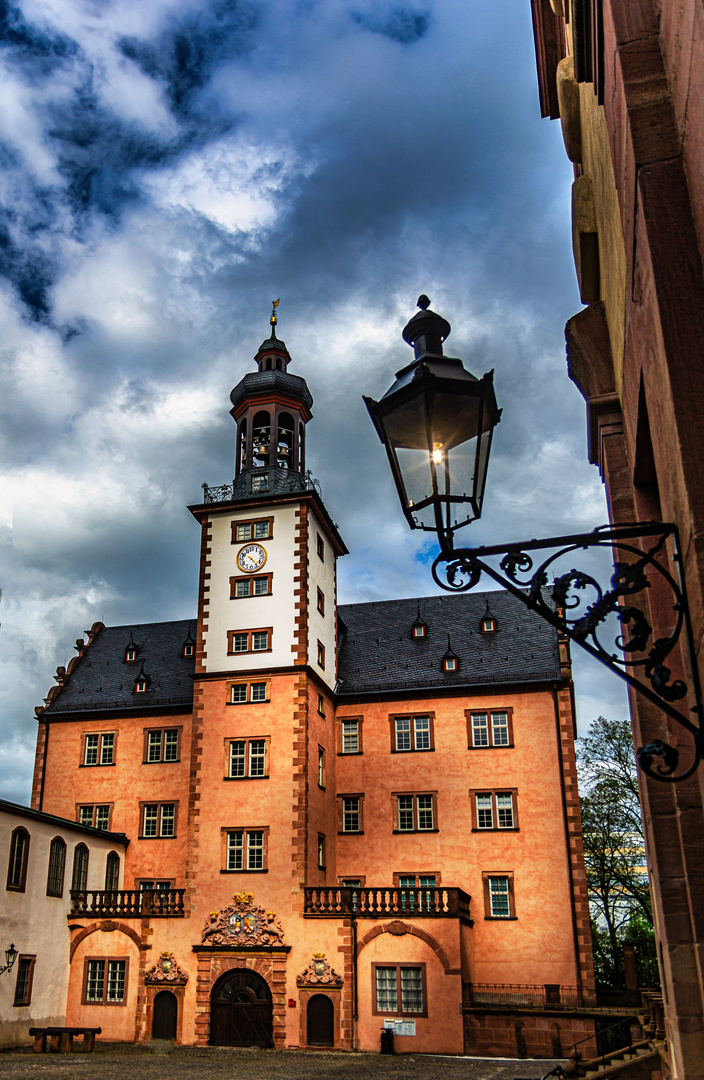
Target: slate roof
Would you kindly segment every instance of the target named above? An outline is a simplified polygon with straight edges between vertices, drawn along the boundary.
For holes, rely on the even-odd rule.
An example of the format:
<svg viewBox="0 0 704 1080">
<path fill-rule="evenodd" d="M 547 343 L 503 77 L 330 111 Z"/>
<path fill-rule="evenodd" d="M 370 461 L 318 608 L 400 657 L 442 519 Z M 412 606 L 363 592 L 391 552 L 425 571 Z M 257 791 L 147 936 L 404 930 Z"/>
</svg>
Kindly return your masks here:
<svg viewBox="0 0 704 1080">
<path fill-rule="evenodd" d="M 411 690 L 434 692 L 450 688 L 488 687 L 493 685 L 552 682 L 561 678 L 556 631 L 507 592 L 465 594 L 340 605 L 338 697 Z M 192 702 L 195 659 L 182 657 L 183 644 L 189 633 L 195 639 L 196 620 L 107 627 L 99 631 L 46 711 L 50 716 L 71 713 L 189 706 Z M 448 650 L 448 633 L 459 664 L 456 672 L 444 672 L 442 661 Z M 488 601 L 498 629 L 489 635 L 479 632 Z M 426 638 L 413 638 L 410 631 L 419 614 L 428 629 Z M 134 682 L 142 669 L 149 679 L 146 693 L 134 694 Z M 137 662 L 126 662 L 123 657 L 131 635 L 137 646 Z"/>
<path fill-rule="evenodd" d="M 45 710 L 49 716 L 66 712 L 129 709 L 147 710 L 156 707 L 190 705 L 192 701 L 195 657 L 183 657 L 183 645 L 190 631 L 191 640 L 195 641 L 196 623 L 195 619 L 169 622 L 107 627 L 99 631 L 75 667 L 67 682 Z M 135 679 L 142 670 L 147 677 L 146 693 L 134 694 Z M 137 661 L 125 662 L 125 652 L 131 636 L 137 647 Z"/>
<path fill-rule="evenodd" d="M 339 638 L 338 693 L 340 697 L 407 689 L 434 690 L 456 687 L 478 687 L 510 683 L 552 682 L 561 678 L 556 631 L 506 591 L 395 600 L 338 606 L 341 621 Z M 443 657 L 448 649 L 448 632 L 451 639 L 452 652 L 459 658 L 458 671 L 443 672 Z M 480 623 L 488 602 L 498 630 L 489 634 L 480 632 Z M 411 638 L 411 628 L 419 612 L 428 629 L 426 638 Z"/>
</svg>

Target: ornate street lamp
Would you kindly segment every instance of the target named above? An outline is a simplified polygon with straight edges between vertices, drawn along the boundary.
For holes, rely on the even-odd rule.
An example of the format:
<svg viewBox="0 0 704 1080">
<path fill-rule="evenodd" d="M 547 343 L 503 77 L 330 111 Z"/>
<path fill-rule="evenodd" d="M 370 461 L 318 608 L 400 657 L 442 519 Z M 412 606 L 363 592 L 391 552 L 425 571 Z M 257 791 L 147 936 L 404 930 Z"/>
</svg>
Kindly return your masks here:
<svg viewBox="0 0 704 1080">
<path fill-rule="evenodd" d="M 379 402 L 364 399 L 388 457 L 404 513 L 411 527 L 436 532 L 441 549 L 431 571 L 437 584 L 448 591 L 465 592 L 478 584 L 483 573 L 604 664 L 686 730 L 693 740 L 694 761 L 678 776 L 679 750 L 658 739 L 636 751 L 640 768 L 654 779 L 675 782 L 691 776 L 704 756 L 703 707 L 694 640 L 686 594 L 678 530 L 674 524 L 653 522 L 601 527 L 590 533 L 536 540 L 505 546 L 454 549 L 454 532 L 480 517 L 493 430 L 500 418 L 493 387 L 493 371 L 477 380 L 458 360 L 443 356 L 443 343 L 451 331 L 449 322 L 429 309 L 429 299 L 422 295 L 417 303 L 421 309 L 404 328 L 403 339 L 414 348 L 415 360 L 397 373 L 396 382 Z M 614 571 L 607 585 L 601 585 L 594 575 L 573 568 L 555 577 L 558 560 L 577 551 L 603 547 L 612 555 Z M 661 596 L 672 596 L 672 630 L 656 639 L 643 610 L 638 605 L 637 595 L 652 587 Z M 691 686 L 682 678 L 673 678 L 669 657 L 683 634 Z M 676 577 L 667 569 L 668 546 Z M 533 552 L 548 551 L 536 560 Z M 498 567 L 489 560 L 501 557 Z M 688 710 L 688 697 L 695 702 Z"/>
<path fill-rule="evenodd" d="M 418 301 L 419 312 L 410 319 L 403 332 L 403 339 L 414 348 L 415 359 L 397 373 L 395 383 L 378 403 L 365 397 L 365 403 L 387 454 L 403 510 L 411 528 L 436 532 L 443 550 L 451 549 L 453 532 L 480 517 L 493 430 L 500 418 L 493 386 L 493 371 L 478 379 L 465 369 L 461 360 L 443 355 L 443 344 L 451 330 L 450 323 L 429 309 L 430 300 L 424 294 Z"/>
<path fill-rule="evenodd" d="M 6 966 L 0 966 L 0 974 L 6 971 L 11 971 L 17 958 L 18 954 L 13 944 L 11 944 L 9 948 L 5 950 Z"/>
</svg>

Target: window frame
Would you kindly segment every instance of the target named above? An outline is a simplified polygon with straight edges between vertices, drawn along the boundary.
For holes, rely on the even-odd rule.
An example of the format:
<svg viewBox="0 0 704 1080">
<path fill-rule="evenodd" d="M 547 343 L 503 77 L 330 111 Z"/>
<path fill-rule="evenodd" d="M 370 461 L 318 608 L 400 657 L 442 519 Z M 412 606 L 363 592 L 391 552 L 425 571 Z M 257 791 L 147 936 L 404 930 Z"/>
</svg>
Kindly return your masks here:
<svg viewBox="0 0 704 1080">
<path fill-rule="evenodd" d="M 113 1006 L 124 1007 L 127 1003 L 129 988 L 129 974 L 130 958 L 126 956 L 86 956 L 84 960 L 84 966 L 82 987 L 81 1004 L 88 1006 Z M 107 996 L 109 981 L 109 963 L 125 963 L 124 992 L 121 1000 L 108 1000 Z M 102 989 L 102 1000 L 87 998 L 89 965 L 96 962 L 104 962 Z"/>
<path fill-rule="evenodd" d="M 353 836 L 364 835 L 364 793 L 352 793 L 341 793 L 337 795 L 337 817 L 338 835 Z M 354 830 L 347 830 L 344 828 L 345 816 L 344 799 L 358 799 L 358 805 L 357 809 L 358 817 L 358 829 Z"/>
<path fill-rule="evenodd" d="M 392 792 L 393 820 L 393 831 L 394 835 L 430 834 L 439 832 L 437 801 L 438 790 L 433 791 L 408 791 Z M 418 797 L 430 797 L 432 802 L 433 827 L 431 829 L 419 828 L 419 812 Z M 400 829 L 399 824 L 400 819 L 399 800 L 403 797 L 413 799 L 412 809 L 414 829 Z"/>
<path fill-rule="evenodd" d="M 318 833 L 317 840 L 317 869 L 324 871 L 326 868 L 326 835 Z"/>
<path fill-rule="evenodd" d="M 418 713 L 389 714 L 390 734 L 390 745 L 391 753 L 405 754 L 419 752 L 434 752 L 434 722 L 435 716 L 434 712 Z M 416 746 L 416 730 L 415 721 L 428 719 L 429 747 L 425 748 Z M 411 745 L 408 749 L 398 748 L 397 723 L 399 721 L 410 721 L 409 733 Z"/>
<path fill-rule="evenodd" d="M 318 692 L 317 714 L 324 717 L 326 715 L 325 708 L 325 699 L 323 694 Z"/>
<path fill-rule="evenodd" d="M 178 822 L 179 800 L 168 799 L 159 801 L 149 800 L 143 800 L 139 802 L 139 830 L 138 839 L 151 840 L 171 840 L 177 838 L 178 832 Z M 158 808 L 158 831 L 156 835 L 146 835 L 144 829 L 146 808 L 155 806 Z M 161 831 L 163 827 L 163 808 L 169 806 L 174 806 L 174 814 L 173 818 L 174 824 L 173 833 L 169 835 L 163 835 Z"/>
<path fill-rule="evenodd" d="M 326 790 L 326 750 L 323 746 L 319 745 L 318 746 L 317 780 L 318 787 L 322 790 Z"/>
<path fill-rule="evenodd" d="M 224 764 L 223 779 L 227 781 L 262 780 L 269 779 L 270 773 L 270 736 L 259 735 L 243 737 L 229 736 L 224 739 Z M 245 774 L 241 776 L 234 776 L 230 775 L 232 757 L 231 746 L 235 743 L 245 743 Z M 265 771 L 263 775 L 250 776 L 251 760 L 251 746 L 252 742 L 264 742 L 264 765 Z"/>
<path fill-rule="evenodd" d="M 426 962 L 373 962 L 371 966 L 372 988 L 372 1015 L 379 1016 L 396 1016 L 408 1019 L 421 1018 L 428 1018 L 428 1003 L 426 969 Z M 401 969 L 420 969 L 421 975 L 422 1011 L 407 1012 L 402 1010 Z M 395 968 L 397 983 L 397 1011 L 380 1010 L 377 1005 L 377 968 Z"/>
<path fill-rule="evenodd" d="M 363 723 L 364 717 L 361 715 L 352 715 L 350 716 L 337 716 L 336 720 L 337 732 L 337 755 L 346 757 L 359 755 L 363 754 Z M 356 722 L 358 726 L 357 735 L 357 741 L 358 749 L 354 751 L 345 751 L 344 746 L 344 724 Z"/>
<path fill-rule="evenodd" d="M 79 767 L 84 768 L 90 768 L 111 767 L 116 765 L 117 748 L 119 733 L 118 729 L 117 730 L 85 731 L 81 732 L 81 750 Z M 87 751 L 88 750 L 87 741 L 89 737 L 98 737 L 97 760 L 90 763 L 86 761 Z M 112 760 L 109 762 L 102 761 L 103 753 L 103 744 L 105 736 L 111 736 L 113 740 L 112 747 Z"/>
<path fill-rule="evenodd" d="M 392 879 L 395 888 L 401 888 L 400 879 L 403 878 L 415 877 L 416 883 L 415 888 L 425 888 L 428 886 L 421 886 L 418 880 L 422 877 L 435 877 L 435 884 L 434 888 L 439 888 L 441 884 L 442 878 L 441 872 L 419 872 L 409 871 L 407 872 L 393 872 Z"/>
<path fill-rule="evenodd" d="M 325 596 L 323 592 L 319 586 L 317 586 L 316 606 L 316 610 L 324 619 L 325 615 Z"/>
<path fill-rule="evenodd" d="M 17 958 L 17 970 L 13 998 L 13 1007 L 25 1007 L 31 1005 L 34 972 L 36 961 L 36 954 L 20 954 Z M 20 985 L 20 977 L 23 962 L 29 962 L 24 996 L 22 1000 L 18 1000 Z"/>
<path fill-rule="evenodd" d="M 24 826 L 19 825 L 12 831 L 8 856 L 8 864 L 6 884 L 6 891 L 10 891 L 24 893 L 26 889 L 26 883 L 29 851 L 31 839 L 31 835 Z M 14 858 L 13 857 L 13 848 L 15 844 L 15 837 L 21 834 L 25 837 L 21 857 L 19 865 L 20 869 L 17 883 L 13 884 L 15 878 L 12 874 Z"/>
<path fill-rule="evenodd" d="M 271 699 L 271 679 L 267 678 L 255 679 L 242 679 L 228 680 L 227 685 L 227 697 L 226 706 L 237 706 L 269 703 Z M 246 686 L 247 690 L 247 694 L 245 699 L 241 701 L 232 701 L 232 693 L 235 686 Z M 252 697 L 252 690 L 255 685 L 259 686 L 265 684 L 265 698 L 254 700 Z"/>
<path fill-rule="evenodd" d="M 86 891 L 87 887 L 89 862 L 90 862 L 90 849 L 86 844 L 81 842 L 76 845 L 73 852 L 71 879 L 71 891 Z M 79 851 L 85 851 L 85 864 L 84 871 L 85 881 L 82 885 L 76 882 L 76 877 L 78 866 L 78 855 Z"/>
<path fill-rule="evenodd" d="M 326 653 L 325 646 L 318 638 L 317 640 L 316 661 L 318 666 L 323 670 L 325 670 L 325 655 Z"/>
<path fill-rule="evenodd" d="M 231 544 L 238 545 L 249 542 L 255 542 L 261 540 L 269 540 L 273 539 L 273 535 L 274 515 L 269 516 L 259 517 L 248 519 L 236 519 L 231 521 Z M 238 527 L 245 527 L 250 526 L 250 535 L 244 539 L 236 539 Z M 267 536 L 255 535 L 256 531 L 256 526 L 264 523 L 268 523 L 268 527 Z"/>
<path fill-rule="evenodd" d="M 67 845 L 62 836 L 56 836 L 52 838 L 49 847 L 49 854 L 46 889 L 46 896 L 50 897 L 59 898 L 63 898 L 66 865 Z M 61 860 L 58 868 L 54 864 L 54 852 L 62 850 Z M 51 882 L 54 875 L 57 880 L 55 883 Z"/>
<path fill-rule="evenodd" d="M 325 562 L 325 543 L 323 538 L 320 532 L 317 532 L 316 548 L 318 557 L 321 562 Z"/>
<path fill-rule="evenodd" d="M 105 892 L 114 892 L 119 891 L 119 886 L 121 867 L 121 859 L 119 853 L 113 849 L 106 855 L 105 872 Z M 110 887 L 111 868 L 116 865 L 116 872 L 114 875 L 117 883 L 114 889 Z"/>
<path fill-rule="evenodd" d="M 476 789 L 470 789 L 469 793 L 470 797 L 472 820 L 472 832 L 489 833 L 497 832 L 507 833 L 520 831 L 518 811 L 518 788 L 501 787 L 493 789 L 486 788 Z M 498 795 L 510 795 L 512 800 L 512 816 L 513 824 L 509 826 L 502 826 L 498 824 L 499 819 L 497 799 Z M 477 804 L 477 796 L 491 796 L 492 827 L 479 826 L 479 814 Z"/>
<path fill-rule="evenodd" d="M 75 803 L 76 811 L 76 823 L 86 825 L 88 827 L 95 828 L 105 832 L 111 832 L 112 816 L 114 807 L 114 803 L 85 804 Z M 102 806 L 108 808 L 108 823 L 105 829 L 103 829 L 95 823 L 97 819 L 97 809 Z M 81 821 L 81 810 L 89 807 L 92 809 L 92 820 L 90 825 Z"/>
<path fill-rule="evenodd" d="M 491 871 L 482 873 L 482 881 L 484 898 L 485 920 L 505 922 L 517 920 L 515 900 L 514 877 L 513 871 Z M 496 915 L 492 913 L 490 879 L 505 879 L 508 885 L 509 915 Z"/>
<path fill-rule="evenodd" d="M 270 826 L 230 826 L 221 828 L 221 874 L 257 874 L 268 873 L 268 847 Z M 243 863 L 247 863 L 249 852 L 249 834 L 262 833 L 263 837 L 262 852 L 263 864 L 262 868 L 249 868 L 244 864 L 242 868 L 230 869 L 228 865 L 229 859 L 229 835 L 234 834 L 242 834 L 242 841 Z"/>
<path fill-rule="evenodd" d="M 233 576 L 229 578 L 230 584 L 230 599 L 234 600 L 270 596 L 273 594 L 273 572 L 260 573 L 254 572 L 254 574 Z M 266 580 L 267 584 L 267 592 L 255 592 L 253 586 L 254 580 Z M 243 582 L 247 582 L 250 586 L 249 593 L 237 595 L 237 584 Z"/>
<path fill-rule="evenodd" d="M 180 763 L 181 745 L 181 741 L 183 729 L 183 725 L 176 726 L 147 728 L 143 728 L 143 764 L 151 765 L 162 764 L 173 764 Z M 177 754 L 176 758 L 165 760 L 164 756 L 165 746 L 165 736 L 167 732 L 176 732 L 177 736 Z M 149 760 L 150 739 L 150 735 L 157 732 L 161 734 L 160 745 L 160 757 L 155 760 Z"/>
<path fill-rule="evenodd" d="M 144 892 L 150 891 L 159 892 L 172 890 L 175 886 L 174 884 L 175 880 L 174 878 L 166 879 L 153 877 L 148 879 L 142 878 L 134 878 L 134 885 L 135 891 Z M 161 889 L 154 888 L 150 890 L 143 887 L 147 882 L 156 883 L 165 885 L 165 888 Z"/>
<path fill-rule="evenodd" d="M 261 654 L 273 651 L 272 650 L 273 627 L 263 627 L 247 628 L 227 631 L 228 647 L 227 656 L 240 656 L 249 655 L 253 653 Z M 253 649 L 253 640 L 254 634 L 267 633 L 267 647 L 264 649 Z M 246 650 L 234 650 L 234 642 L 235 636 L 240 634 L 246 634 L 248 637 L 248 646 Z"/>
<path fill-rule="evenodd" d="M 366 875 L 338 875 L 336 881 L 338 887 L 343 888 L 350 888 L 355 889 L 364 888 L 366 885 Z M 360 884 L 348 885 L 344 883 L 353 880 Z"/>
<path fill-rule="evenodd" d="M 497 749 L 502 750 L 514 748 L 513 715 L 513 707 L 500 708 L 470 709 L 464 710 L 467 723 L 467 742 L 469 750 L 480 750 Z M 494 744 L 494 729 L 493 718 L 494 714 L 507 714 L 508 743 Z M 473 716 L 486 715 L 487 721 L 488 745 L 474 744 L 474 735 Z"/>
</svg>

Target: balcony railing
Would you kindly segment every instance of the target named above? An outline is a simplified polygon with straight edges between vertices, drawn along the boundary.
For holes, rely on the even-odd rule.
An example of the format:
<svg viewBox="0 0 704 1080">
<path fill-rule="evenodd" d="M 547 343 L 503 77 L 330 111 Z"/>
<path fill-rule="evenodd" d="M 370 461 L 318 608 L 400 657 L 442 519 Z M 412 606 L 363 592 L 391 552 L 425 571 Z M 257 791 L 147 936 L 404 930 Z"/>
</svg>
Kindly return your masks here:
<svg viewBox="0 0 704 1080">
<path fill-rule="evenodd" d="M 596 991 L 592 988 L 581 988 L 556 984 L 487 984 L 465 983 L 463 987 L 463 1004 L 468 1007 L 485 1006 L 508 1008 L 560 1008 L 564 1009 L 583 1008 L 594 1008 L 597 1004 Z"/>
<path fill-rule="evenodd" d="M 136 890 L 92 891 L 72 890 L 69 917 L 91 917 L 95 916 L 116 918 L 153 917 L 185 917 L 184 900 L 185 889 L 172 889 L 168 890 Z"/>
<path fill-rule="evenodd" d="M 328 887 L 306 887 L 305 891 L 304 914 L 310 916 L 326 916 L 330 917 L 352 915 L 363 918 L 411 917 L 470 917 L 470 896 L 458 888 Z"/>
</svg>

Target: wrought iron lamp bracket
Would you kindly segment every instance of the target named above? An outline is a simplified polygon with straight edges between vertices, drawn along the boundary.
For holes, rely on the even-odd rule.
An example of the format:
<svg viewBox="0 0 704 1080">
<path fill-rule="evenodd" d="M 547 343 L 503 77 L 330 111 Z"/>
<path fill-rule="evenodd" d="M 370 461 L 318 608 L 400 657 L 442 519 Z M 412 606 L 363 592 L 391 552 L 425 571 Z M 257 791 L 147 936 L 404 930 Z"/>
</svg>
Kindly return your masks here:
<svg viewBox="0 0 704 1080">
<path fill-rule="evenodd" d="M 693 739 L 694 761 L 678 775 L 679 749 L 657 739 L 636 751 L 640 769 L 652 778 L 669 782 L 680 782 L 693 774 L 704 755 L 704 744 L 702 696 L 682 567 L 678 531 L 673 523 L 641 523 L 600 527 L 592 532 L 504 545 L 453 550 L 451 537 L 441 536 L 442 549 L 431 570 L 437 585 L 451 592 L 464 592 L 476 587 L 484 573 L 621 678 L 685 729 Z M 598 548 L 611 550 L 614 568 L 608 586 L 602 586 L 593 574 L 573 568 L 554 577 L 557 560 L 572 552 Z M 657 584 L 658 596 L 671 595 L 674 627 L 667 636 L 656 638 L 646 616 L 646 604 L 638 605 L 638 595 Z M 682 678 L 674 678 L 666 662 L 683 634 L 691 686 Z M 615 616 L 620 626 L 608 647 L 599 637 L 609 636 L 608 617 Z M 667 569 L 669 539 L 676 577 Z M 685 711 L 687 699 L 695 701 L 690 711 L 694 719 Z M 498 567 L 488 560 L 500 556 Z M 540 563 L 530 552 L 541 552 Z"/>
</svg>

